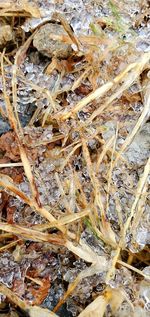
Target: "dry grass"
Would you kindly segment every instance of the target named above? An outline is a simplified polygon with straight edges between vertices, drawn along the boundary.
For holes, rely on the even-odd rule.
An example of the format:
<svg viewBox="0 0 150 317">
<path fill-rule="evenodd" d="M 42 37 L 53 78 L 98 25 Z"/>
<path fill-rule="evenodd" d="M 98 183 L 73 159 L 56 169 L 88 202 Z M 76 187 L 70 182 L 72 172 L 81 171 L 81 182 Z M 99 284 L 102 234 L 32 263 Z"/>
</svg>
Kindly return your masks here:
<svg viewBox="0 0 150 317">
<path fill-rule="evenodd" d="M 36 147 L 52 143 L 57 149 L 57 141 L 61 142 L 61 154 L 65 156 L 59 170 L 54 172 L 54 177 L 57 183 L 66 211 L 64 215 L 46 206 L 42 206 L 32 165 L 27 154 L 27 145 L 25 140 L 24 131 L 19 120 L 17 106 L 17 84 L 18 78 L 27 83 L 26 79 L 20 70 L 20 66 L 24 61 L 27 51 L 31 44 L 35 31 L 16 52 L 12 69 L 12 102 L 7 92 L 6 75 L 6 67 L 7 61 L 11 64 L 4 50 L 1 56 L 1 71 L 3 83 L 3 95 L 10 124 L 17 138 L 21 161 L 16 163 L 1 163 L 0 168 L 23 167 L 26 178 L 30 186 L 30 197 L 20 190 L 11 177 L 0 173 L 0 186 L 8 193 L 22 201 L 45 219 L 46 223 L 39 225 L 33 225 L 28 228 L 15 224 L 10 224 L 5 221 L 0 221 L 1 239 L 16 236 L 17 240 L 9 242 L 0 248 L 0 252 L 14 247 L 21 240 L 28 240 L 48 243 L 56 246 L 60 245 L 66 248 L 77 257 L 91 264 L 88 268 L 80 272 L 76 278 L 69 286 L 66 292 L 54 309 L 56 313 L 59 308 L 75 290 L 75 289 L 83 279 L 99 273 L 104 273 L 106 288 L 104 292 L 96 297 L 79 315 L 79 317 L 104 316 L 108 305 L 110 305 L 113 315 L 121 305 L 123 301 L 127 301 L 134 312 L 134 306 L 123 288 L 118 289 L 109 288 L 109 284 L 116 274 L 116 268 L 122 267 L 143 277 L 149 279 L 142 271 L 133 265 L 122 260 L 122 252 L 128 249 L 127 238 L 129 234 L 134 234 L 140 222 L 148 193 L 148 179 L 150 171 L 150 158 L 146 163 L 132 194 L 133 202 L 125 222 L 122 207 L 118 198 L 115 194 L 116 215 L 118 219 L 119 227 L 117 234 L 108 218 L 110 198 L 115 192 L 115 186 L 112 180 L 114 168 L 128 168 L 130 164 L 125 161 L 124 154 L 135 136 L 143 125 L 149 114 L 150 102 L 150 86 L 149 79 L 143 88 L 144 94 L 143 109 L 137 120 L 134 120 L 134 128 L 126 137 L 119 151 L 116 145 L 119 136 L 120 122 L 116 126 L 116 133 L 106 141 L 102 138 L 99 129 L 98 120 L 101 120 L 101 115 L 107 115 L 111 107 L 112 117 L 115 112 L 114 101 L 120 100 L 120 113 L 122 104 L 122 96 L 139 78 L 149 66 L 150 53 L 144 53 L 136 57 L 134 62 L 128 63 L 120 73 L 108 80 L 104 80 L 104 84 L 90 92 L 71 108 L 67 105 L 64 110 L 57 110 L 55 102 L 61 91 L 51 92 L 31 82 L 27 82 L 34 89 L 47 98 L 49 105 L 43 114 L 41 126 L 45 127 L 49 119 L 60 128 L 62 124 L 68 126 L 69 119 L 73 121 L 75 125 L 70 128 L 80 134 L 77 142 L 72 140 L 70 131 L 65 135 L 57 132 L 52 139 L 44 142 L 39 140 L 33 145 Z M 70 89 L 74 92 L 91 74 L 94 83 L 94 68 L 91 53 L 91 64 L 89 57 L 92 46 L 96 39 L 96 35 L 91 43 L 91 37 L 77 38 L 63 16 L 57 14 L 53 16 L 59 20 L 68 34 L 69 40 L 77 46 L 77 54 L 84 55 L 84 44 L 90 43 L 85 55 L 86 66 L 76 79 Z M 111 257 L 108 262 L 108 256 L 99 256 L 76 232 L 78 225 L 84 226 L 84 219 L 88 219 L 93 231 L 100 242 L 111 249 Z M 56 314 L 36 306 L 31 307 L 5 286 L 1 284 L 0 291 L 13 303 L 29 313 L 31 317 L 46 316 L 56 316 Z M 10 4 L 6 8 L 2 2 L 0 6 L 0 16 L 26 16 L 39 17 L 41 12 L 26 1 L 19 6 Z M 81 153 L 84 165 L 88 174 L 91 188 L 90 196 L 90 203 L 87 199 L 83 185 L 77 173 L 71 165 L 72 159 Z M 96 159 L 89 149 L 89 142 L 92 138 L 100 143 Z M 106 169 L 107 187 L 99 177 L 99 171 L 103 163 L 107 165 Z M 89 117 L 82 123 L 78 120 L 78 115 L 81 110 L 89 111 Z M 65 169 L 68 168 L 73 180 L 68 183 L 61 179 Z M 57 233 L 51 235 L 48 230 L 57 227 Z M 34 122 L 37 112 L 30 124 Z M 72 209 L 75 205 L 77 212 Z M 103 190 L 105 188 L 105 198 Z"/>
</svg>

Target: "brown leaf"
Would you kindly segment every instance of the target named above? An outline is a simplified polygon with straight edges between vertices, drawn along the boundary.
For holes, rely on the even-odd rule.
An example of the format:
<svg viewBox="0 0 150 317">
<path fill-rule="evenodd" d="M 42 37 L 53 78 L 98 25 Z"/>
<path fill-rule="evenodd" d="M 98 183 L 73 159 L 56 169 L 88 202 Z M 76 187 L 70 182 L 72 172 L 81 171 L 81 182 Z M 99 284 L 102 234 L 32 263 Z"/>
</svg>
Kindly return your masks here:
<svg viewBox="0 0 150 317">
<path fill-rule="evenodd" d="M 14 167 L 10 168 L 4 168 L 0 171 L 4 174 L 11 177 L 15 183 L 20 184 L 23 180 L 23 168 L 18 168 L 20 167 L 15 168 Z"/>
<path fill-rule="evenodd" d="M 0 137 L 0 150 L 4 153 L 4 157 L 9 158 L 11 160 L 16 162 L 20 160 L 19 148 L 18 147 L 16 139 L 14 132 L 8 132 L 4 134 Z"/>
<path fill-rule="evenodd" d="M 44 278 L 43 277 L 42 282 L 44 284 L 37 289 L 33 289 L 35 288 L 30 289 L 31 292 L 34 297 L 34 300 L 32 301 L 32 305 L 40 305 L 44 300 L 47 296 L 50 288 L 50 280 L 48 278 Z"/>
</svg>

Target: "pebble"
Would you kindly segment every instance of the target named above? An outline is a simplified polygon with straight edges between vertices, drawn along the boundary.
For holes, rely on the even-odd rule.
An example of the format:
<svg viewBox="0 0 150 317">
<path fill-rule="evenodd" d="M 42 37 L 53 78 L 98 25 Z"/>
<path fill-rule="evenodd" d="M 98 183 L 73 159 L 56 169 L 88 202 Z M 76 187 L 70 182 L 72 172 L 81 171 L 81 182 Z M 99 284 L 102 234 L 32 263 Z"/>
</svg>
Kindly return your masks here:
<svg viewBox="0 0 150 317">
<path fill-rule="evenodd" d="M 71 44 L 68 44 L 63 42 L 59 40 L 53 40 L 51 37 L 52 33 L 54 35 L 67 36 L 67 34 L 62 26 L 56 23 L 46 23 L 48 24 L 42 26 L 35 36 L 33 42 L 34 47 L 36 47 L 39 52 L 46 56 L 50 57 L 65 58 L 69 57 L 72 51 Z"/>
</svg>

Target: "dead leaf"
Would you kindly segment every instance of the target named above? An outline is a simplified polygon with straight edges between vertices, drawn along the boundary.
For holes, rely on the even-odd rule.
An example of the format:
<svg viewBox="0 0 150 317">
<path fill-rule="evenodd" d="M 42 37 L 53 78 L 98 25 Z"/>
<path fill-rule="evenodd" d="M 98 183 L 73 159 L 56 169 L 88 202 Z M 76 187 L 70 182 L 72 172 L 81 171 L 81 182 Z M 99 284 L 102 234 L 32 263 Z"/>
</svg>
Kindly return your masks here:
<svg viewBox="0 0 150 317">
<path fill-rule="evenodd" d="M 103 317 L 106 309 L 107 303 L 107 299 L 103 296 L 101 295 L 99 296 L 91 303 L 84 309 L 84 311 L 80 313 L 78 317 Z"/>
<path fill-rule="evenodd" d="M 27 311 L 29 312 L 30 317 L 42 317 L 40 316 L 45 317 L 57 317 L 59 316 L 54 313 L 49 311 L 50 310 L 44 309 L 43 308 L 36 306 L 32 306 L 34 307 L 30 307 Z"/>
</svg>

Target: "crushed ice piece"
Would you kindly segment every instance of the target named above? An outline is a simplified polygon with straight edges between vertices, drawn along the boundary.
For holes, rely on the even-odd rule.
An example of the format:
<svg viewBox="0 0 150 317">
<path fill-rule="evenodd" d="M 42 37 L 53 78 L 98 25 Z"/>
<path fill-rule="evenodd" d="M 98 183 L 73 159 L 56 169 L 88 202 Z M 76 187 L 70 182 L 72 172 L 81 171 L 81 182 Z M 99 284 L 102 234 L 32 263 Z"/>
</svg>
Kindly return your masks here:
<svg viewBox="0 0 150 317">
<path fill-rule="evenodd" d="M 148 266 L 143 269 L 143 273 L 149 277 L 150 277 L 150 266 Z"/>
<path fill-rule="evenodd" d="M 139 296 L 142 301 L 143 301 L 144 309 L 145 311 L 149 311 L 150 313 L 150 291 L 149 282 L 145 280 L 143 280 L 140 285 Z M 143 271 L 145 274 L 145 269 L 146 269 L 147 272 L 147 268 L 148 268 L 149 272 L 147 273 L 150 273 L 150 265 L 149 267 L 145 268 Z M 150 274 L 149 275 L 150 277 Z"/>
<path fill-rule="evenodd" d="M 0 283 L 4 284 L 5 285 L 10 288 L 11 287 L 13 286 L 14 279 L 20 279 L 21 277 L 21 273 L 19 264 L 14 261 L 13 258 L 10 253 L 7 252 L 2 255 L 1 254 L 0 261 L 0 273 L 1 271 L 0 278 Z"/>
<path fill-rule="evenodd" d="M 77 52 L 77 50 L 78 50 L 76 45 L 73 43 L 71 46 L 74 51 Z"/>
<path fill-rule="evenodd" d="M 136 46 L 137 51 L 142 52 L 149 52 L 150 50 L 150 41 L 149 41 L 145 39 L 146 40 L 142 39 L 140 39 L 142 40 L 138 42 Z"/>
<path fill-rule="evenodd" d="M 147 244 L 149 239 L 148 238 L 149 234 L 147 229 L 145 228 L 139 228 L 137 232 L 136 238 L 136 242 L 141 246 L 143 247 Z"/>
<path fill-rule="evenodd" d="M 128 160 L 130 162 L 136 163 L 139 164 L 148 159 L 150 154 L 150 123 L 148 122 L 144 124 L 144 125 L 137 135 L 136 135 L 134 139 L 131 143 L 124 155 Z"/>
</svg>

